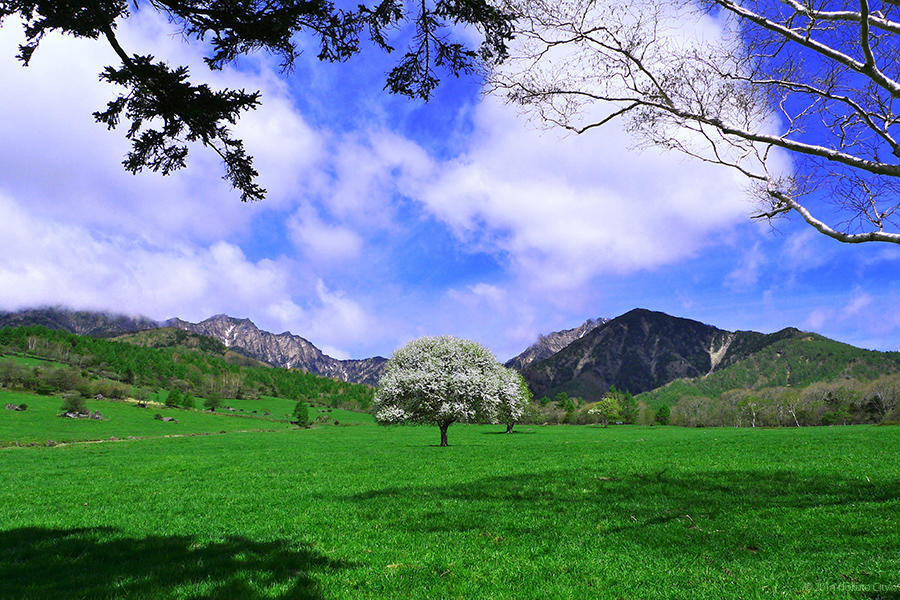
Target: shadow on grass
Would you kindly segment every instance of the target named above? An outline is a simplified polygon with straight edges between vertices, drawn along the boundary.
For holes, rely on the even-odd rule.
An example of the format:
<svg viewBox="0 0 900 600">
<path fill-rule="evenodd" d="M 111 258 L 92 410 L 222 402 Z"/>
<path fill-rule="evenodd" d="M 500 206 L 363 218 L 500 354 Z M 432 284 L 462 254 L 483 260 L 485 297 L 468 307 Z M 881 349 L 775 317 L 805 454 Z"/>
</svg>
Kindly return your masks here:
<svg viewBox="0 0 900 600">
<path fill-rule="evenodd" d="M 0 597 L 9 600 L 52 598 L 56 600 L 91 598 L 171 598 L 256 600 L 263 598 L 315 600 L 323 597 L 311 572 L 336 570 L 350 566 L 315 553 L 311 548 L 282 541 L 259 542 L 236 536 L 213 542 L 202 543 L 189 536 L 152 536 L 141 538 L 122 537 L 112 528 L 53 529 L 31 527 L 0 532 Z"/>
<path fill-rule="evenodd" d="M 361 493 L 346 498 L 381 522 L 424 533 L 443 532 L 490 531 L 553 543 L 560 530 L 547 523 L 564 523 L 576 537 L 589 530 L 592 535 L 620 536 L 634 544 L 679 552 L 687 533 L 699 536 L 692 544 L 714 546 L 729 537 L 734 547 L 755 553 L 755 546 L 779 543 L 779 533 L 757 527 L 759 520 L 784 521 L 788 529 L 802 511 L 845 506 L 870 512 L 876 518 L 884 508 L 878 504 L 896 501 L 898 485 L 894 480 L 871 481 L 782 470 L 736 470 L 682 472 L 665 469 L 657 472 L 637 473 L 582 470 L 559 470 L 492 477 L 448 485 L 393 487 Z M 859 543 L 838 530 L 857 527 L 851 516 L 844 521 L 831 510 L 825 522 L 848 545 Z M 418 507 L 442 507 L 425 515 Z M 394 507 L 401 504 L 408 507 L 404 512 Z"/>
</svg>

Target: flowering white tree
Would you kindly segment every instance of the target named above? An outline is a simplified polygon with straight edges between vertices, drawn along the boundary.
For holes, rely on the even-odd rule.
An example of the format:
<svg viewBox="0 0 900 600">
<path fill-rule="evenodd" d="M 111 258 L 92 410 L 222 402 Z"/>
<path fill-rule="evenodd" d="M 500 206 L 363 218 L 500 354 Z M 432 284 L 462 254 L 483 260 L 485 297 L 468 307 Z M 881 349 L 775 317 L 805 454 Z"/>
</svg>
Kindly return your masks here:
<svg viewBox="0 0 900 600">
<path fill-rule="evenodd" d="M 514 424 L 519 421 L 532 396 L 532 394 L 520 372 L 502 366 L 498 378 L 498 390 L 499 402 L 497 416 L 497 422 L 507 424 L 506 433 L 512 433 Z"/>
<path fill-rule="evenodd" d="M 394 353 L 388 362 L 375 394 L 375 417 L 378 422 L 386 424 L 407 422 L 437 425 L 440 429 L 442 446 L 447 446 L 447 430 L 452 423 L 459 421 L 483 421 L 496 422 L 506 387 L 502 383 L 505 369 L 499 365 L 491 352 L 478 343 L 449 336 L 418 338 Z"/>
</svg>

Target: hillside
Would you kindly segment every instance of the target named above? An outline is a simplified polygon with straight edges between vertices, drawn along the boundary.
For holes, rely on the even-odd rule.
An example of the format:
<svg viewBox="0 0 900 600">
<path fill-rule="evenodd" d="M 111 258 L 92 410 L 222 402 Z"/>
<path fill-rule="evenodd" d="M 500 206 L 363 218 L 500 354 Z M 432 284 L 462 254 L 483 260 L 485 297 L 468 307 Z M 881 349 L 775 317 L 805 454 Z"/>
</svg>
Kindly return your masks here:
<svg viewBox="0 0 900 600">
<path fill-rule="evenodd" d="M 126 343 L 137 346 L 155 348 L 182 348 L 220 356 L 232 364 L 247 366 L 270 367 L 270 365 L 247 356 L 241 353 L 236 349 L 232 350 L 225 346 L 220 340 L 188 331 L 172 327 L 163 327 L 115 336 L 112 340 Z"/>
<path fill-rule="evenodd" d="M 531 365 L 522 372 L 536 397 L 552 395 L 561 392 L 595 401 L 612 386 L 635 393 L 653 389 L 678 378 L 699 376 L 713 369 L 731 340 L 729 332 L 698 322 L 642 309 L 635 309 L 595 328 L 554 355 Z"/>
<path fill-rule="evenodd" d="M 562 392 L 591 401 L 596 399 L 612 386 L 638 394 L 648 405 L 673 404 L 683 395 L 716 397 L 729 389 L 755 389 L 780 386 L 805 386 L 811 383 L 848 377 L 867 381 L 900 370 L 900 353 L 886 353 L 864 350 L 791 327 L 771 334 L 748 331 L 731 332 L 698 322 L 642 309 L 635 309 L 595 328 L 553 356 L 534 363 L 523 372 L 536 397 L 549 396 Z"/>
<path fill-rule="evenodd" d="M 0 328 L 39 325 L 50 329 L 66 331 L 73 333 L 98 337 L 108 337 L 126 333 L 159 327 L 159 323 L 146 317 L 137 317 L 94 311 L 74 311 L 58 307 L 45 307 L 11 312 L 0 312 Z"/>
<path fill-rule="evenodd" d="M 43 393 L 75 391 L 87 397 L 100 393 L 105 396 L 124 397 L 145 397 L 159 389 L 177 389 L 184 393 L 203 398 L 253 398 L 265 395 L 322 403 L 337 406 L 367 410 L 371 403 L 373 391 L 371 387 L 314 375 L 306 372 L 252 364 L 236 364 L 225 355 L 178 346 L 157 348 L 69 333 L 38 326 L 0 329 L 0 354 L 46 358 L 61 364 L 63 368 L 49 368 L 37 365 L 33 366 L 6 359 L 0 360 L 0 378 L 11 387 Z M 146 341 L 163 334 L 152 333 L 145 336 Z"/>
<path fill-rule="evenodd" d="M 534 362 L 548 358 L 561 350 L 576 340 L 581 338 L 589 332 L 608 321 L 608 319 L 600 318 L 596 319 L 589 319 L 579 326 L 575 328 L 553 332 L 545 335 L 540 335 L 537 341 L 521 353 L 505 363 L 506 367 L 522 371 Z"/>
<path fill-rule="evenodd" d="M 183 337 L 173 341 L 169 333 L 144 333 L 156 329 L 167 330 L 172 329 L 186 331 L 217 340 L 228 350 L 222 353 L 230 362 L 242 363 L 242 355 L 273 366 L 306 371 L 310 373 L 356 383 L 375 385 L 383 372 L 386 359 L 380 356 L 353 360 L 339 360 L 327 355 L 306 339 L 288 332 L 276 334 L 259 329 L 251 320 L 218 315 L 197 323 L 174 318 L 162 323 L 143 317 L 132 317 L 103 312 L 77 311 L 52 307 L 0 313 L 0 327 L 42 326 L 54 330 L 97 337 L 115 337 L 138 332 L 143 335 L 120 338 L 124 341 L 138 345 L 157 347 L 181 346 L 194 347 L 195 342 Z"/>
<path fill-rule="evenodd" d="M 663 404 L 674 405 L 684 396 L 697 396 L 717 398 L 726 391 L 737 389 L 757 390 L 776 387 L 802 388 L 814 383 L 853 379 L 865 381 L 900 372 L 900 352 L 879 352 L 861 349 L 814 334 L 793 329 L 787 329 L 771 335 L 756 334 L 757 346 L 749 343 L 744 357 L 735 356 L 731 363 L 706 376 L 676 380 L 656 389 L 642 393 L 637 397 L 653 408 Z"/>
</svg>

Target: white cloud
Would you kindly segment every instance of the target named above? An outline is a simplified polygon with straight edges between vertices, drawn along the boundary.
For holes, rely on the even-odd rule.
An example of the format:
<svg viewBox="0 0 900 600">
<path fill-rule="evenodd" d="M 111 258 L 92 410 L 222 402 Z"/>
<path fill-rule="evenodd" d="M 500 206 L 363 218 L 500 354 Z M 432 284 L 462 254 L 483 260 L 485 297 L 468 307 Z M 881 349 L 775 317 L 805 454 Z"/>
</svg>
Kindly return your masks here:
<svg viewBox="0 0 900 600">
<path fill-rule="evenodd" d="M 812 310 L 802 325 L 803 328 L 816 332 L 822 330 L 822 328 L 831 323 L 834 319 L 835 314 L 833 309 L 821 307 Z"/>
<path fill-rule="evenodd" d="M 321 264 L 328 264 L 334 262 L 341 262 L 358 258 L 363 244 L 362 238 L 350 228 L 338 225 L 330 225 L 322 221 L 314 207 L 306 206 L 298 210 L 288 222 L 288 228 L 293 242 L 311 258 Z"/>
<path fill-rule="evenodd" d="M 372 130 L 367 132 L 347 135 L 335 141 L 329 163 L 332 178 L 316 193 L 321 202 L 335 218 L 358 227 L 375 228 L 392 228 L 398 191 L 415 190 L 417 183 L 431 176 L 433 162 L 425 150 L 410 140 L 391 132 L 383 130 Z"/>
<path fill-rule="evenodd" d="M 848 303 L 843 307 L 842 312 L 844 317 L 853 317 L 861 314 L 863 310 L 872 305 L 873 301 L 872 296 L 867 293 L 858 291 Z"/>
<path fill-rule="evenodd" d="M 559 131 L 538 130 L 496 99 L 486 98 L 478 108 L 471 146 L 466 154 L 439 166 L 436 178 L 422 183 L 419 197 L 430 212 L 447 223 L 459 236 L 475 247 L 507 254 L 520 275 L 538 287 L 575 289 L 598 274 L 630 272 L 676 262 L 726 235 L 733 224 L 745 220 L 750 208 L 743 193 L 743 182 L 729 171 L 654 150 L 632 151 L 630 137 L 614 124 L 589 136 L 566 136 Z"/>
<path fill-rule="evenodd" d="M 0 139 L 11 141 L 0 146 L 0 188 L 43 215 L 73 223 L 140 235 L 158 240 L 185 235 L 210 242 L 234 232 L 246 232 L 259 213 L 279 208 L 289 201 L 301 182 L 313 179 L 323 152 L 323 140 L 294 109 L 283 80 L 260 60 L 251 59 L 245 69 L 210 72 L 203 64 L 197 47 L 183 43 L 171 25 L 152 11 L 140 11 L 123 23 L 119 35 L 128 50 L 165 56 L 171 64 L 188 64 L 197 78 L 217 86 L 263 91 L 263 106 L 246 114 L 235 129 L 255 159 L 262 184 L 270 190 L 266 203 L 258 205 L 241 204 L 238 194 L 220 179 L 225 170 L 211 149 L 192 146 L 187 168 L 167 177 L 150 173 L 133 176 L 122 169 L 121 162 L 130 145 L 124 138 L 124 126 L 112 133 L 93 121 L 92 114 L 122 90 L 98 81 L 97 76 L 104 65 L 117 63 L 116 57 L 104 42 L 51 35 L 44 40 L 27 69 L 13 59 L 22 34 L 19 24 L 9 20 L 0 30 L 0 102 L 8 118 L 0 120 Z"/>
<path fill-rule="evenodd" d="M 316 282 L 315 292 L 318 301 L 315 309 L 311 311 L 304 324 L 304 332 L 316 340 L 320 340 L 324 347 L 328 347 L 337 355 L 346 356 L 345 352 L 338 349 L 359 344 L 363 337 L 380 338 L 384 333 L 378 322 L 358 303 L 340 291 L 329 289 L 321 279 Z"/>
<path fill-rule="evenodd" d="M 0 239 L 4 240 L 4 260 L 0 267 L 0 305 L 7 309 L 63 303 L 76 307 L 118 311 L 160 318 L 179 316 L 189 319 L 205 318 L 214 313 L 250 314 L 300 309 L 290 299 L 288 287 L 291 280 L 289 264 L 268 259 L 251 262 L 238 247 L 222 241 L 206 246 L 175 244 L 161 248 L 141 239 L 123 235 L 101 236 L 81 226 L 33 217 L 7 197 L 0 195 Z"/>
<path fill-rule="evenodd" d="M 758 241 L 753 247 L 744 253 L 740 264 L 726 276 L 726 282 L 731 288 L 740 290 L 749 288 L 753 286 L 758 282 L 760 273 L 760 267 L 767 261 L 761 249 L 760 244 Z"/>
</svg>

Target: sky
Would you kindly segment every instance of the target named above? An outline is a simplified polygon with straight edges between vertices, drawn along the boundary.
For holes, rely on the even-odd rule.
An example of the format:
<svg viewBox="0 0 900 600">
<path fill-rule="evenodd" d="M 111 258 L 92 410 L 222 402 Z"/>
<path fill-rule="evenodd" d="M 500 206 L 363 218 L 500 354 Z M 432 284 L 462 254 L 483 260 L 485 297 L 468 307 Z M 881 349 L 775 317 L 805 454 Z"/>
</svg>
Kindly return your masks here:
<svg viewBox="0 0 900 600">
<path fill-rule="evenodd" d="M 368 51 L 344 64 L 319 64 L 312 48 L 287 75 L 266 55 L 255 55 L 213 74 L 202 63 L 203 47 L 182 40 L 171 25 L 146 9 L 121 24 L 119 36 L 126 49 L 190 66 L 194 77 L 218 86 L 262 90 L 262 108 L 244 116 L 235 129 L 254 157 L 268 197 L 248 205 L 221 179 L 222 168 L 211 151 L 192 147 L 188 168 L 166 177 L 150 173 L 131 175 L 120 167 L 128 146 L 121 131 L 107 131 L 90 116 L 116 93 L 96 75 L 116 58 L 103 42 L 47 36 L 27 69 L 14 59 L 22 33 L 11 19 L 0 30 L 0 310 L 50 305 L 195 321 L 220 313 L 249 318 L 264 329 L 301 335 L 337 359 L 386 355 L 416 336 L 448 334 L 478 340 L 505 361 L 544 333 L 577 326 L 588 318 L 612 318 L 640 306 L 730 329 L 772 332 L 791 325 L 865 348 L 900 351 L 900 247 L 874 244 L 845 245 L 819 235 L 796 218 L 754 223 L 744 181 L 729 171 L 673 153 L 634 148 L 634 140 L 615 123 L 578 137 L 539 125 L 498 97 L 484 94 L 478 77 L 445 78 L 429 103 L 389 95 L 381 88 L 395 58 Z"/>
</svg>

